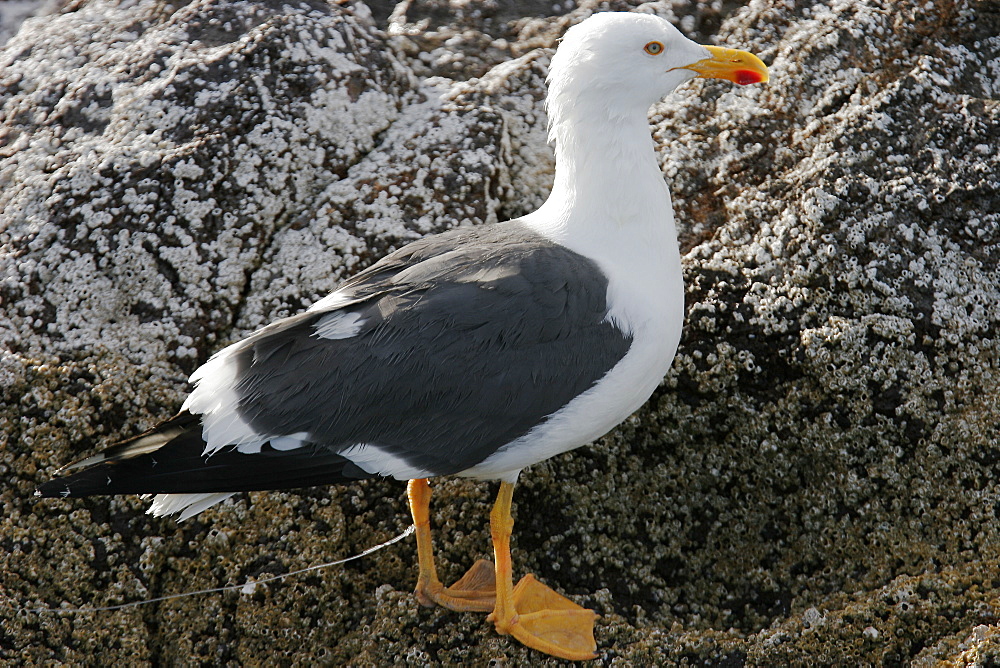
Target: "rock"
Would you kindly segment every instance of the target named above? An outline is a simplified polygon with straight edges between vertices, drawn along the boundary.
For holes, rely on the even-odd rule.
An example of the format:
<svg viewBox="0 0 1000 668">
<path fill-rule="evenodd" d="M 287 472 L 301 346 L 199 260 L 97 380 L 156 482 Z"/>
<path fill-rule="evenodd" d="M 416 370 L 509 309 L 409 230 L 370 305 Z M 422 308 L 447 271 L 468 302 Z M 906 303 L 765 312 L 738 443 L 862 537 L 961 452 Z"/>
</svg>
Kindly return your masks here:
<svg viewBox="0 0 1000 668">
<path fill-rule="evenodd" d="M 542 202 L 552 178 L 541 102 L 547 61 L 558 34 L 596 8 L 469 3 L 365 5 L 202 1 L 184 4 L 82 1 L 25 23 L 0 51 L 0 467 L 11 482 L 0 491 L 0 587 L 4 593 L 0 660 L 13 663 L 249 663 L 558 665 L 494 633 L 482 616 L 419 608 L 409 593 L 415 581 L 415 547 L 407 540 L 362 559 L 264 584 L 245 584 L 352 555 L 398 534 L 409 524 L 401 482 L 369 481 L 352 486 L 242 495 L 183 524 L 147 517 L 135 497 L 36 502 L 31 491 L 57 467 L 172 414 L 184 399 L 186 376 L 214 350 L 276 317 L 300 310 L 387 251 L 423 234 L 517 216 Z M 603 614 L 596 633 L 605 664 L 995 664 L 998 651 L 1000 365 L 1000 84 L 1000 13 L 991 2 L 751 2 L 746 7 L 677 1 L 645 5 L 698 38 L 753 50 L 772 66 L 771 84 L 737 89 L 723 82 L 693 81 L 656 107 L 651 117 L 685 250 L 688 320 L 678 359 L 660 390 L 643 410 L 599 443 L 531 468 L 515 495 L 515 564 Z M 436 483 L 433 508 L 441 575 L 454 578 L 489 549 L 487 514 L 496 486 L 451 480 Z M 38 607 L 107 606 L 228 585 L 238 589 L 104 612 L 37 612 Z"/>
</svg>

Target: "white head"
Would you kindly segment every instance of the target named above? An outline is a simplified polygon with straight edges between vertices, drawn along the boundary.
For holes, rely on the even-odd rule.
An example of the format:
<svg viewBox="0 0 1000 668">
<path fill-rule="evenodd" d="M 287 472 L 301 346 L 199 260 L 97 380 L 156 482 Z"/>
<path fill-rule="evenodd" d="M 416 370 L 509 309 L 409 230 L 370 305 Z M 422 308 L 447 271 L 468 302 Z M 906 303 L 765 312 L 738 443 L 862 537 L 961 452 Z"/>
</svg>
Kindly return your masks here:
<svg viewBox="0 0 1000 668">
<path fill-rule="evenodd" d="M 646 115 L 650 106 L 679 85 L 695 77 L 723 78 L 742 84 L 767 81 L 767 68 L 757 57 L 745 52 L 695 44 L 664 19 L 645 14 L 608 12 L 595 14 L 568 30 L 551 61 L 547 102 L 550 138 L 555 144 L 556 169 L 552 192 L 543 207 L 523 220 L 535 230 L 590 257 L 611 256 L 618 238 L 641 238 L 654 246 L 676 244 L 671 205 L 653 147 Z M 627 267 L 634 246 L 628 246 L 619 259 Z M 629 235 L 619 234 L 625 223 L 629 225 Z M 664 235 L 674 241 L 663 242 Z"/>
<path fill-rule="evenodd" d="M 638 114 L 644 119 L 649 107 L 684 82 L 699 76 L 730 79 L 740 84 L 767 81 L 767 70 L 761 61 L 749 53 L 699 45 L 684 36 L 665 19 L 646 14 L 609 12 L 595 14 L 567 31 L 551 62 L 547 103 L 552 126 L 571 120 L 578 114 L 603 116 L 603 120 L 620 120 Z"/>
</svg>

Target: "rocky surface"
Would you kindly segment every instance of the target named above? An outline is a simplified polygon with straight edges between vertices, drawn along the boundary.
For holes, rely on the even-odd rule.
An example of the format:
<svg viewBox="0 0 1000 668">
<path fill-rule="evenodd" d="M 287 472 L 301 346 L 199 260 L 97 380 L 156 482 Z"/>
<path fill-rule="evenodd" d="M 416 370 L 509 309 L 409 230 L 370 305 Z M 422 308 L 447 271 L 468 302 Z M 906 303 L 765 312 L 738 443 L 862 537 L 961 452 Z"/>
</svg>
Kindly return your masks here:
<svg viewBox="0 0 1000 668">
<path fill-rule="evenodd" d="M 547 60 L 561 30 L 604 5 L 478 2 L 349 5 L 201 0 L 181 5 L 145 0 L 68 2 L 53 15 L 28 20 L 0 52 L 0 464 L 8 483 L 0 491 L 0 660 L 28 664 L 554 664 L 495 634 L 481 616 L 422 609 L 413 600 L 415 549 L 408 540 L 364 559 L 262 586 L 106 612 L 40 613 L 24 608 L 103 606 L 248 581 L 343 557 L 398 534 L 408 523 L 401 482 L 240 496 L 184 524 L 147 517 L 138 498 L 35 501 L 31 491 L 57 467 L 171 414 L 184 398 L 186 376 L 213 351 L 275 317 L 299 310 L 390 249 L 428 232 L 517 216 L 542 202 L 552 175 L 541 104 Z M 867 0 L 712 2 L 675 1 L 643 4 L 698 38 L 754 50 L 772 67 L 770 85 L 735 89 L 724 82 L 693 81 L 652 110 L 651 120 L 682 231 L 689 304 L 686 333 L 674 368 L 648 406 L 603 441 L 527 470 L 516 493 L 515 563 L 603 614 L 596 632 L 605 665 L 810 665 L 996 665 L 1000 659 L 1000 341 L 1000 13 L 990 0 L 942 2 Z M 486 517 L 495 485 L 441 480 L 433 503 L 441 570 L 453 577 L 489 549 Z"/>
</svg>

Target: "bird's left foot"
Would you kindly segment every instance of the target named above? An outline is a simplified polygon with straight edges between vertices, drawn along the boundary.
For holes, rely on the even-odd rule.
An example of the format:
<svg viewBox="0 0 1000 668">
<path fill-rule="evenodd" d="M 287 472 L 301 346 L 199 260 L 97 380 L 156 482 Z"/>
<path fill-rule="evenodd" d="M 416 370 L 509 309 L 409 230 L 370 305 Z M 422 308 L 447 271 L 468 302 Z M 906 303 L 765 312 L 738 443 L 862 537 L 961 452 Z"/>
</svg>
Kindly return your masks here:
<svg viewBox="0 0 1000 668">
<path fill-rule="evenodd" d="M 540 582 L 530 573 L 521 579 L 513 590 L 513 612 L 500 620 L 496 611 L 489 616 L 499 633 L 511 635 L 527 647 L 561 658 L 571 660 L 588 660 L 596 658 L 596 644 L 593 631 L 598 614 L 571 601 Z"/>
<path fill-rule="evenodd" d="M 426 607 L 438 605 L 454 611 L 467 612 L 488 612 L 493 610 L 495 605 L 495 571 L 493 563 L 484 559 L 476 561 L 463 577 L 449 587 L 444 587 L 435 575 L 422 576 L 414 593 L 419 603 Z"/>
</svg>

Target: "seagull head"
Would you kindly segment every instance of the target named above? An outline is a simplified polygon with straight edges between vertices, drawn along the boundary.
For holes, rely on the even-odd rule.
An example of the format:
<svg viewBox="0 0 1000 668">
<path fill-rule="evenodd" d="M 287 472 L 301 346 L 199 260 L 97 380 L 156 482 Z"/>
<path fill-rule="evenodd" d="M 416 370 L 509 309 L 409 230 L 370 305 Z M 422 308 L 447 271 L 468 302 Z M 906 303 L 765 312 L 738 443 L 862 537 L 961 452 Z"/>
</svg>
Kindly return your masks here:
<svg viewBox="0 0 1000 668">
<path fill-rule="evenodd" d="M 641 113 L 642 119 L 651 105 L 685 82 L 696 77 L 727 79 L 741 85 L 768 81 L 768 69 L 761 60 L 748 52 L 698 44 L 686 37 L 666 20 L 652 15 L 622 12 L 608 12 L 595 14 L 569 29 L 565 34 L 552 60 L 548 80 L 549 86 L 548 107 L 551 120 L 558 123 L 575 117 L 599 115 L 614 120 Z"/>
</svg>

